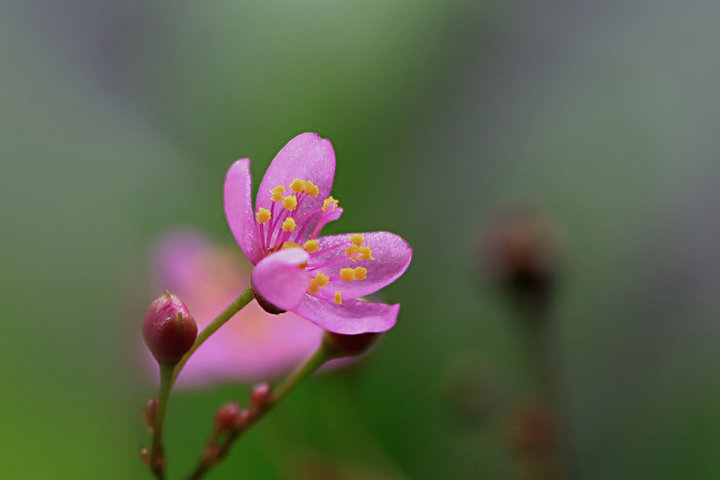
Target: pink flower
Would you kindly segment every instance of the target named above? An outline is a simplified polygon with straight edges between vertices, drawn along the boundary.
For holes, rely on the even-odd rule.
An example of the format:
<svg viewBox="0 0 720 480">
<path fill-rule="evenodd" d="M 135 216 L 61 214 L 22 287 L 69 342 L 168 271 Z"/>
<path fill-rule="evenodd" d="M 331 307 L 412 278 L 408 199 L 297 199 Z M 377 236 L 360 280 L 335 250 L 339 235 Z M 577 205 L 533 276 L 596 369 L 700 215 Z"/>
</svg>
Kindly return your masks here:
<svg viewBox="0 0 720 480">
<path fill-rule="evenodd" d="M 249 169 L 249 159 L 238 159 L 228 171 L 224 189 L 225 214 L 230 228 L 242 250 L 255 266 L 252 275 L 252 284 L 259 301 L 271 312 L 291 311 L 331 332 L 350 335 L 386 331 L 394 326 L 400 306 L 366 302 L 358 298 L 373 293 L 394 281 L 404 273 L 411 261 L 412 249 L 400 236 L 387 232 L 358 233 L 318 237 L 319 232 L 327 223 L 338 219 L 344 211 L 330 194 L 335 170 L 335 157 L 331 143 L 313 133 L 302 133 L 287 143 L 275 157 L 261 182 L 254 210 L 251 199 L 252 181 Z"/>
<path fill-rule="evenodd" d="M 283 374 L 310 355 L 320 345 L 323 330 L 293 314 L 279 316 L 267 314 L 256 302 L 252 302 L 207 340 L 203 346 L 195 352 L 178 379 L 178 387 L 195 387 L 230 381 L 258 381 Z M 213 245 L 206 237 L 194 232 L 174 232 L 166 235 L 157 244 L 154 256 L 154 283 L 157 290 L 167 289 L 182 299 L 202 329 L 234 299 L 249 283 L 249 265 L 243 269 L 244 259 L 234 250 Z"/>
</svg>

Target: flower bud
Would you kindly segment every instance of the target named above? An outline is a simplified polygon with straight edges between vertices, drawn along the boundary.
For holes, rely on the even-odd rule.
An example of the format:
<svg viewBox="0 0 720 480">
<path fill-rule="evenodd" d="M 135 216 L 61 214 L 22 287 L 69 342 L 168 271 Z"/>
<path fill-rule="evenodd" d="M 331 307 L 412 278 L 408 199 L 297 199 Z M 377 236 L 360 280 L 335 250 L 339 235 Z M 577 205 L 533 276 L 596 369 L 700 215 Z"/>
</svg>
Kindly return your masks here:
<svg viewBox="0 0 720 480">
<path fill-rule="evenodd" d="M 354 335 L 348 335 L 335 333 L 326 331 L 323 337 L 323 345 L 336 356 L 339 357 L 356 356 L 361 354 L 368 350 L 381 334 L 377 333 L 366 333 Z"/>
<path fill-rule="evenodd" d="M 142 411 L 142 418 L 148 431 L 152 435 L 154 432 L 158 406 L 158 398 L 152 398 L 146 404 Z"/>
<path fill-rule="evenodd" d="M 197 336 L 197 325 L 184 303 L 176 296 L 166 292 L 152 303 L 145 316 L 142 326 L 142 330 L 145 342 L 151 352 L 159 363 L 172 365 L 178 362 L 184 354 L 188 352 L 194 343 Z"/>
<path fill-rule="evenodd" d="M 235 402 L 229 402 L 220 407 L 217 412 L 215 418 L 215 428 L 220 432 L 230 431 L 238 426 L 240 419 L 240 406 Z"/>
<path fill-rule="evenodd" d="M 270 403 L 272 397 L 270 385 L 267 383 L 261 383 L 254 387 L 251 393 L 251 405 L 257 410 L 262 410 L 267 407 Z"/>
<path fill-rule="evenodd" d="M 510 293 L 524 300 L 542 302 L 547 301 L 553 292 L 559 269 L 561 244 L 559 232 L 555 225 L 534 212 L 529 207 L 519 206 L 499 217 L 491 227 L 486 238 L 486 244 L 483 253 L 491 273 L 498 283 Z"/>
<path fill-rule="evenodd" d="M 146 466 L 150 467 L 151 459 L 151 452 L 146 448 L 141 448 L 140 452 L 139 453 L 141 459 Z"/>
</svg>

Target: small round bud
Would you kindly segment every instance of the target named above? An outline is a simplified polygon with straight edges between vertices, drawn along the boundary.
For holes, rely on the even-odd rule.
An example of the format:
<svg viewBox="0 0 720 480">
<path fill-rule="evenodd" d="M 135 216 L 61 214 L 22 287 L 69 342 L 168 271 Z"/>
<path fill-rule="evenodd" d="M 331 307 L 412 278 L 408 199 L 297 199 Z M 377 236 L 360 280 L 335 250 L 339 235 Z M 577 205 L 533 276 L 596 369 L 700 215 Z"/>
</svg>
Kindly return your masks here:
<svg viewBox="0 0 720 480">
<path fill-rule="evenodd" d="M 154 432 L 158 406 L 158 398 L 152 398 L 146 404 L 142 411 L 142 418 L 148 431 L 152 435 Z"/>
<path fill-rule="evenodd" d="M 338 357 L 356 356 L 361 354 L 368 350 L 381 334 L 377 333 L 366 333 L 354 335 L 348 335 L 335 333 L 326 331 L 323 337 L 323 345 Z"/>
<path fill-rule="evenodd" d="M 145 316 L 142 326 L 142 330 L 145 342 L 151 352 L 159 363 L 171 365 L 178 362 L 184 354 L 188 352 L 194 343 L 197 336 L 197 325 L 184 303 L 176 296 L 166 292 L 152 303 Z"/>
<path fill-rule="evenodd" d="M 269 383 L 262 383 L 255 386 L 252 391 L 251 396 L 251 405 L 257 410 L 262 410 L 270 404 L 271 398 L 271 389 Z"/>
<path fill-rule="evenodd" d="M 151 457 L 151 452 L 146 448 L 142 448 L 140 451 L 140 457 L 143 462 L 144 463 L 149 467 L 150 467 Z"/>
<path fill-rule="evenodd" d="M 230 431 L 238 426 L 240 418 L 240 406 L 235 402 L 229 402 L 220 407 L 217 412 L 215 418 L 215 423 L 216 429 L 220 432 Z"/>
<path fill-rule="evenodd" d="M 510 443 L 514 448 L 528 453 L 533 452 L 542 452 L 552 449 L 556 441 L 555 423 L 552 415 L 548 408 L 540 404 L 530 404 L 523 407 L 514 412 L 506 427 L 506 435 Z"/>
<path fill-rule="evenodd" d="M 254 417 L 252 413 L 247 409 L 244 409 L 240 412 L 238 428 L 244 428 L 251 424 L 254 419 Z"/>
<path fill-rule="evenodd" d="M 486 238 L 486 243 L 483 253 L 491 273 L 501 286 L 512 294 L 527 300 L 543 302 L 549 299 L 558 275 L 560 264 L 561 241 L 559 232 L 555 225 L 526 206 L 520 205 L 501 215 L 490 228 Z"/>
</svg>

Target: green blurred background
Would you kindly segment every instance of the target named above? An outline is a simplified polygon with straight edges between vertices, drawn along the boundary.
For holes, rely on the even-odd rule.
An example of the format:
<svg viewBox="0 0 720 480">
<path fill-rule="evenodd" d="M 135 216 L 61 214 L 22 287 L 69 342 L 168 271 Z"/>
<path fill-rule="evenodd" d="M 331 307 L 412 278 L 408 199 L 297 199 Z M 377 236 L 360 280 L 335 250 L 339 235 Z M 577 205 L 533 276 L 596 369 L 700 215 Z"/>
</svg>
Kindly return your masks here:
<svg viewBox="0 0 720 480">
<path fill-rule="evenodd" d="M 518 196 L 535 199 L 565 229 L 566 260 L 556 319 L 565 365 L 574 452 L 583 479 L 707 479 L 720 477 L 720 302 L 720 184 L 719 4 L 715 2 L 629 1 L 478 2 L 474 1 L 211 1 L 13 0 L 0 4 L 0 93 L 2 322 L 0 326 L 0 469 L 4 478 L 150 478 L 138 458 L 139 447 L 149 444 L 138 411 L 155 390 L 139 380 L 133 351 L 145 305 L 158 293 L 145 290 L 148 251 L 158 233 L 179 225 L 196 227 L 232 246 L 222 209 L 221 187 L 226 169 L 238 157 L 250 157 L 256 182 L 279 147 L 301 131 L 316 131 L 333 142 L 339 163 L 334 191 L 347 212 L 330 232 L 389 229 L 407 238 L 416 250 L 407 275 L 383 292 L 386 299 L 403 303 L 398 325 L 359 367 L 312 378 L 242 440 L 227 461 L 207 478 L 282 479 L 512 479 L 516 471 L 502 439 L 502 411 L 524 388 L 510 316 L 476 262 L 477 237 L 500 204 Z M 231 386 L 173 396 L 167 431 L 171 478 L 177 478 L 192 465 L 208 432 L 213 410 L 225 400 L 245 398 L 247 387 Z M 488 407 L 466 412 L 455 401 L 467 382 L 489 382 L 490 399 L 475 400 Z"/>
</svg>

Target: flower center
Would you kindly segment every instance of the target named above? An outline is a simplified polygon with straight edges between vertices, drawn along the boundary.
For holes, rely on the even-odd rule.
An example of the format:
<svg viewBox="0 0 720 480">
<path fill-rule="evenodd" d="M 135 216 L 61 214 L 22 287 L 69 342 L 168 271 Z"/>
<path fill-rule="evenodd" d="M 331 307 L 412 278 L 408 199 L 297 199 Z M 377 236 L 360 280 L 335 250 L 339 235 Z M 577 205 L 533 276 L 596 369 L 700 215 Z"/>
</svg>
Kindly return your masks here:
<svg viewBox="0 0 720 480">
<path fill-rule="evenodd" d="M 294 179 L 288 186 L 278 185 L 270 190 L 271 205 L 269 209 L 259 207 L 256 213 L 255 218 L 264 250 L 269 253 L 286 248 L 302 248 L 310 254 L 310 259 L 304 268 L 313 273 L 306 293 L 339 305 L 343 303 L 343 283 L 365 280 L 369 271 L 366 266 L 348 267 L 348 261 L 373 260 L 372 247 L 366 244 L 363 234 L 351 234 L 346 240 L 320 248 L 320 242 L 317 238 L 319 231 L 328 221 L 337 219 L 340 212 L 336 212 L 339 201 L 331 196 L 324 199 L 321 207 L 304 212 L 302 207 L 309 198 L 320 195 L 320 189 L 310 180 Z"/>
</svg>

